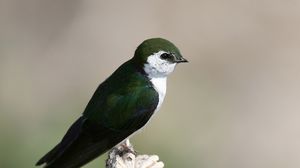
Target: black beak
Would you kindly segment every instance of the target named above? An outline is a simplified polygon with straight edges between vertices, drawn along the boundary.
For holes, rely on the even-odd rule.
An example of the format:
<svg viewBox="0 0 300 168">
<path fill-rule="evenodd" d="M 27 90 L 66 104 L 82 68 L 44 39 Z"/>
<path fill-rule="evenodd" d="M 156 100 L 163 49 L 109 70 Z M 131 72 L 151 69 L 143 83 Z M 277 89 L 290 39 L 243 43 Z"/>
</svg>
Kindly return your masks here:
<svg viewBox="0 0 300 168">
<path fill-rule="evenodd" d="M 175 62 L 178 63 L 187 63 L 189 61 L 182 57 L 180 59 L 176 59 Z"/>
</svg>

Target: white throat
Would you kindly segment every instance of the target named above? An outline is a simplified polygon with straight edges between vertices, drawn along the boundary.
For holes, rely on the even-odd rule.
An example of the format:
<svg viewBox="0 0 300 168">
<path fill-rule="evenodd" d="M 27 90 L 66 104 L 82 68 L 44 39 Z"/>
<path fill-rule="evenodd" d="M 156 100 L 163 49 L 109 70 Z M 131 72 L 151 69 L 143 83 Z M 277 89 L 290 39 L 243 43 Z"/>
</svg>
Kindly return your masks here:
<svg viewBox="0 0 300 168">
<path fill-rule="evenodd" d="M 144 70 L 150 79 L 151 83 L 152 82 L 154 89 L 158 92 L 159 96 L 159 101 L 156 110 L 157 111 L 159 110 L 161 106 L 164 99 L 166 93 L 167 77 L 168 75 L 174 71 L 176 64 L 177 63 L 172 63 L 162 59 L 160 57 L 163 53 L 167 53 L 164 51 L 160 51 L 151 55 L 147 58 L 147 62 L 148 63 L 144 64 Z"/>
<path fill-rule="evenodd" d="M 160 51 L 151 55 L 147 58 L 147 62 L 148 63 L 144 64 L 144 69 L 147 74 L 148 74 L 149 78 L 167 77 L 167 75 L 168 75 L 174 71 L 176 64 L 177 63 L 172 63 L 166 60 L 161 59 L 160 57 L 163 53 L 167 53 L 164 51 Z"/>
</svg>

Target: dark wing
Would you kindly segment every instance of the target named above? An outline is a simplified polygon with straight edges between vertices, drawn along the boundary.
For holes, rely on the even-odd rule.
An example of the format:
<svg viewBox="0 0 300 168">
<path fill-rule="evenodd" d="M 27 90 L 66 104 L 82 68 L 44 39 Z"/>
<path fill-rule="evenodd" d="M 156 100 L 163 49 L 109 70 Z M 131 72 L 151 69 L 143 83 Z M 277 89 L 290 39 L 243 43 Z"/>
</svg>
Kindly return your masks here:
<svg viewBox="0 0 300 168">
<path fill-rule="evenodd" d="M 118 130 L 135 129 L 144 125 L 148 120 L 151 116 L 153 112 L 156 108 L 159 99 L 158 94 L 153 87 L 152 84 L 147 77 L 143 73 L 136 69 L 134 65 L 130 62 L 126 62 L 128 63 L 123 64 L 120 68 L 98 87 L 92 98 L 88 104 L 83 114 L 86 117 L 107 127 L 111 129 Z"/>
<path fill-rule="evenodd" d="M 135 130 L 140 128 L 145 125 L 155 110 L 157 106 L 159 98 L 158 97 L 158 93 L 149 85 L 145 85 L 122 90 L 123 89 L 116 90 L 111 94 L 107 94 L 105 98 L 101 98 L 101 94 L 100 96 L 101 102 L 97 102 L 98 99 L 94 99 L 96 102 L 92 105 L 87 107 L 85 113 L 84 111 L 84 116 L 109 128 L 117 131 L 128 130 L 132 129 Z"/>
</svg>

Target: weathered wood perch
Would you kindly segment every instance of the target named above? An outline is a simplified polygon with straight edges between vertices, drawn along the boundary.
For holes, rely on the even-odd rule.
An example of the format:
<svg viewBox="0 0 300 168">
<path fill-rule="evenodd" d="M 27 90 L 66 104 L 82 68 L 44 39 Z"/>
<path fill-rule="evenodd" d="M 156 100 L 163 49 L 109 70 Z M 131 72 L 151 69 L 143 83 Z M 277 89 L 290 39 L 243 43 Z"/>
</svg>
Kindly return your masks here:
<svg viewBox="0 0 300 168">
<path fill-rule="evenodd" d="M 159 157 L 156 155 L 137 155 L 128 139 L 124 141 L 124 142 L 117 146 L 112 149 L 108 154 L 108 158 L 106 161 L 106 168 L 163 168 L 164 166 L 163 162 L 159 161 Z"/>
</svg>

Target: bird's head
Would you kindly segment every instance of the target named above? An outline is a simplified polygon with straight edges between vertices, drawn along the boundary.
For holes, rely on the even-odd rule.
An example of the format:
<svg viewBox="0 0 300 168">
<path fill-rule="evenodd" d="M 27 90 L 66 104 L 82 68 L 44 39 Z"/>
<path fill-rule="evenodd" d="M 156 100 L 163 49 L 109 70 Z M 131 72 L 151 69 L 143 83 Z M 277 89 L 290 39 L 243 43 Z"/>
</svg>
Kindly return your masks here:
<svg viewBox="0 0 300 168">
<path fill-rule="evenodd" d="M 134 62 L 140 65 L 142 65 L 142 67 L 146 73 L 147 73 L 150 78 L 157 77 L 165 77 L 172 72 L 177 64 L 178 63 L 188 62 L 187 60 L 183 58 L 179 50 L 174 44 L 169 41 L 165 39 L 159 38 L 151 38 L 153 39 L 148 39 L 141 43 L 136 50 L 133 58 Z"/>
</svg>

